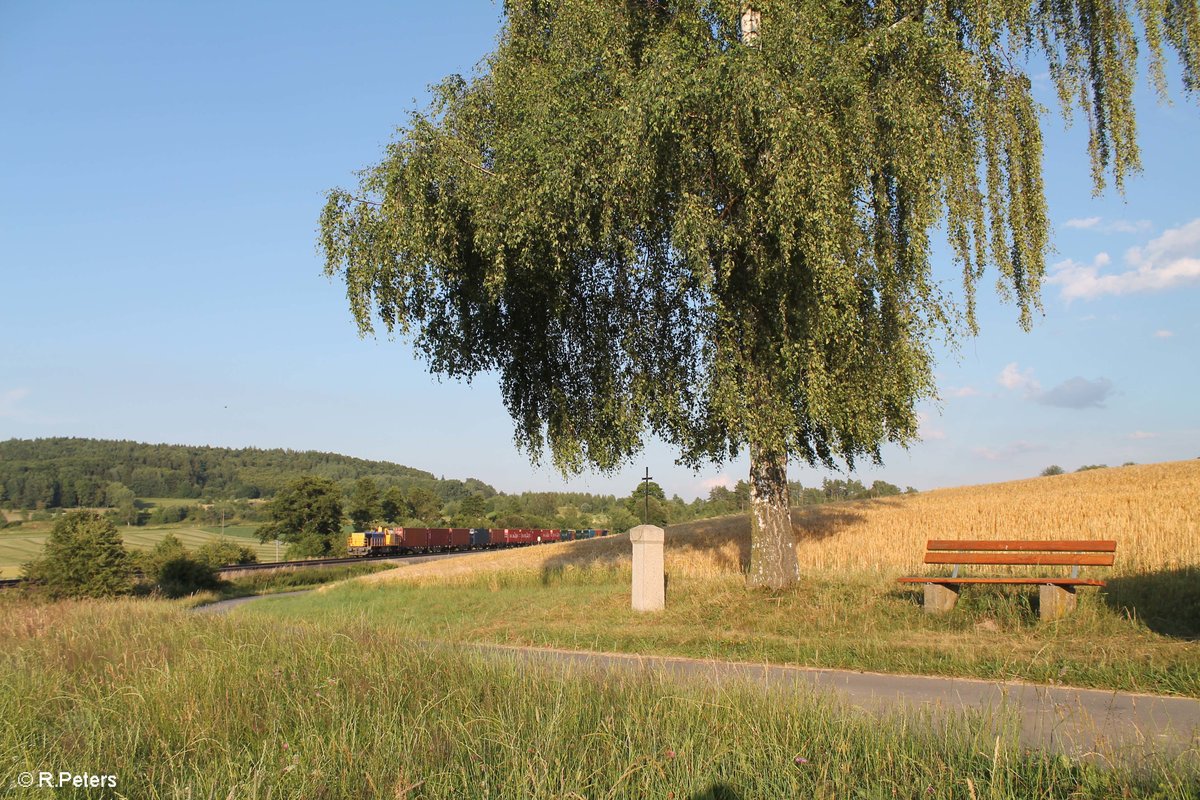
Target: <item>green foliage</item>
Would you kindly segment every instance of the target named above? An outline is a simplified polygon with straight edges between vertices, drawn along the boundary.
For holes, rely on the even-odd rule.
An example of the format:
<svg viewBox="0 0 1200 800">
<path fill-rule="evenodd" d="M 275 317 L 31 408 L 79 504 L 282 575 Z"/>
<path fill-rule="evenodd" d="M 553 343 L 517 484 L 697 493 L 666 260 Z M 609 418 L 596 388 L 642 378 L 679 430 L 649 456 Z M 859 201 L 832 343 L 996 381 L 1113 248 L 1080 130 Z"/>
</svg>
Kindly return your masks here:
<svg viewBox="0 0 1200 800">
<path fill-rule="evenodd" d="M 289 553 L 302 557 L 331 555 L 336 552 L 339 546 L 344 547 L 341 535 L 342 516 L 341 493 L 333 481 L 313 476 L 305 476 L 298 479 L 276 495 L 267 506 L 268 521 L 257 530 L 260 541 L 279 540 L 290 544 Z"/>
<path fill-rule="evenodd" d="M 439 521 L 442 508 L 442 501 L 436 494 L 424 488 L 418 487 L 407 493 L 406 503 L 412 517 L 424 523 L 434 523 Z"/>
<path fill-rule="evenodd" d="M 233 564 L 248 564 L 257 563 L 257 556 L 254 550 L 247 546 L 238 544 L 228 539 L 220 539 L 220 540 L 203 545 L 195 551 L 194 558 L 214 570 L 222 566 Z"/>
<path fill-rule="evenodd" d="M 211 566 L 185 555 L 171 560 L 164 563 L 157 574 L 156 583 L 160 591 L 167 597 L 176 598 L 216 588 L 219 582 Z"/>
<path fill-rule="evenodd" d="M 189 553 L 179 537 L 169 533 L 160 540 L 151 551 L 135 554 L 134 563 L 148 581 L 149 587 L 171 598 L 180 597 L 200 591 L 216 588 L 219 583 L 214 568 L 221 564 L 213 564 L 198 551 L 194 555 Z M 249 549 L 228 545 L 241 553 Z M 214 543 L 204 547 L 213 548 L 220 546 Z"/>
<path fill-rule="evenodd" d="M 359 331 L 407 335 L 435 373 L 460 379 L 495 370 L 519 442 L 536 462 L 547 449 L 560 471 L 615 470 L 641 450 L 647 432 L 679 446 L 682 463 L 695 466 L 750 450 L 754 532 L 748 581 L 778 589 L 798 579 L 787 519 L 787 463 L 878 462 L 884 443 L 908 444 L 918 436 L 916 404 L 934 394 L 934 342 L 976 330 L 975 291 L 990 264 L 1027 330 L 1037 309 L 1050 232 L 1043 187 L 1039 112 L 1022 56 L 1046 57 L 1065 114 L 1078 102 L 1089 127 L 1095 189 L 1139 169 L 1132 98 L 1138 42 L 1126 3 L 996 0 L 974 4 L 805 0 L 764 5 L 761 34 L 751 47 L 739 44 L 740 1 L 612 2 L 601 0 L 507 1 L 499 45 L 470 80 L 453 75 L 434 87 L 432 107 L 413 116 L 380 164 L 363 172 L 358 192 L 331 191 L 320 222 L 327 275 L 342 277 Z M 1140 0 L 1143 33 L 1159 75 L 1164 42 L 1178 52 L 1188 92 L 1200 75 L 1199 0 Z M 962 274 L 963 309 L 933 278 L 930 231 L 942 223 Z"/>
<path fill-rule="evenodd" d="M 379 487 L 370 477 L 363 477 L 356 481 L 348 502 L 346 512 L 357 530 L 364 530 L 373 522 L 381 519 L 383 514 Z"/>
<path fill-rule="evenodd" d="M 877 458 L 884 442 L 910 442 L 917 434 L 916 402 L 933 394 L 932 349 L 935 338 L 975 329 L 974 290 L 990 264 L 1026 328 L 1037 310 L 1048 240 L 1038 113 L 1023 55 L 1045 56 L 1067 114 L 1078 104 L 1088 125 L 1095 187 L 1139 169 L 1132 96 L 1138 41 L 1127 5 L 1010 2 L 951 4 L 793 2 L 769 4 L 756 47 L 738 46 L 738 3 L 722 0 L 664 3 L 508 1 L 498 47 L 470 79 L 452 75 L 435 87 L 431 108 L 413 116 L 382 162 L 364 172 L 358 192 L 332 191 L 320 222 L 327 273 L 342 277 L 360 330 L 407 334 L 436 373 L 460 378 L 495 369 L 520 441 L 536 459 L 546 444 L 560 469 L 616 468 L 640 449 L 646 429 L 679 445 L 686 463 L 723 459 L 750 444 L 812 462 Z M 1141 0 L 1142 38 L 1158 71 L 1164 42 L 1177 52 L 1188 92 L 1196 89 L 1200 55 L 1196 0 Z M 942 222 L 962 271 L 965 315 L 932 278 L 930 230 Z"/>
<path fill-rule="evenodd" d="M 94 512 L 78 511 L 63 515 L 55 522 L 41 557 L 24 565 L 24 576 L 52 597 L 103 597 L 128 593 L 132 587 L 132 571 L 130 558 L 114 525 L 108 520 Z"/>
<path fill-rule="evenodd" d="M 1092 465 L 1083 465 L 1079 467 L 1076 471 L 1077 473 L 1087 471 L 1101 469 L 1106 469 L 1108 465 L 1104 464 L 1096 464 Z"/>
<path fill-rule="evenodd" d="M 496 490 L 476 479 L 441 481 L 430 473 L 395 464 L 311 451 L 240 449 L 139 444 L 134 442 L 65 438 L 0 441 L 0 499 L 14 508 L 35 509 L 83 506 L 98 507 L 106 505 L 106 491 L 111 482 L 121 483 L 138 498 L 268 498 L 300 475 L 313 474 L 334 480 L 347 489 L 359 478 L 370 477 L 381 487 L 399 487 L 401 491 L 421 485 L 447 499 L 470 491 L 492 497 Z M 171 522 L 165 509 L 154 522 Z M 245 519 L 248 507 L 242 506 L 239 513 Z M 126 513 L 123 522 L 133 517 Z"/>
<path fill-rule="evenodd" d="M 1045 477 L 1061 475 L 1065 473 L 1065 470 L 1060 466 L 1056 464 L 1046 467 L 1040 474 L 1040 476 Z"/>
<path fill-rule="evenodd" d="M 380 516 L 385 523 L 397 524 L 410 515 L 410 510 L 403 492 L 399 487 L 390 487 L 383 494 L 380 501 Z"/>
</svg>

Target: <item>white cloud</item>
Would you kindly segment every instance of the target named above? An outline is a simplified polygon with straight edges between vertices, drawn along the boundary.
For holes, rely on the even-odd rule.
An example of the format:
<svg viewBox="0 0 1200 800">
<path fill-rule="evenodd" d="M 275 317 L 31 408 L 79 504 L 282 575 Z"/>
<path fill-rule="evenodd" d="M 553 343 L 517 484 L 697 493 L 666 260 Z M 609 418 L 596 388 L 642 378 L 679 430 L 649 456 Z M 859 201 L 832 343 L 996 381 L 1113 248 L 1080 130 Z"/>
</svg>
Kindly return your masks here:
<svg viewBox="0 0 1200 800">
<path fill-rule="evenodd" d="M 1103 233 L 1138 233 L 1150 230 L 1153 226 L 1149 220 L 1128 220 L 1118 219 L 1105 222 L 1101 216 L 1067 219 L 1064 227 L 1077 229 L 1092 230 Z"/>
<path fill-rule="evenodd" d="M 1040 385 L 1034 377 L 1032 368 L 1026 369 L 1023 373 L 1016 362 L 1012 362 L 1004 367 L 998 378 L 998 382 L 1007 389 L 1014 390 L 1024 390 L 1028 393 L 1035 393 L 1040 391 Z"/>
<path fill-rule="evenodd" d="M 949 396 L 957 398 L 963 398 L 977 396 L 981 394 L 979 390 L 972 386 L 957 387 L 951 387 L 948 391 Z"/>
<path fill-rule="evenodd" d="M 1037 393 L 1033 399 L 1040 404 L 1074 409 L 1095 408 L 1102 408 L 1105 400 L 1112 394 L 1114 388 L 1111 381 L 1102 377 L 1091 381 L 1079 376 L 1075 376 L 1047 391 Z"/>
<path fill-rule="evenodd" d="M 728 475 L 723 473 L 715 477 L 703 479 L 699 483 L 705 495 L 714 488 L 720 486 L 731 490 L 735 485 L 735 481 Z"/>
<path fill-rule="evenodd" d="M 1139 233 L 1149 231 L 1153 226 L 1149 220 L 1138 220 L 1134 221 L 1122 220 L 1113 220 L 1104 226 L 1105 232 L 1128 233 Z"/>
<path fill-rule="evenodd" d="M 1081 264 L 1069 259 L 1054 266 L 1046 282 L 1061 286 L 1062 297 L 1067 300 L 1090 299 L 1105 295 L 1122 295 L 1136 292 L 1168 289 L 1200 282 L 1200 217 L 1178 228 L 1168 230 L 1142 247 L 1131 248 L 1125 254 L 1124 261 L 1130 268 L 1123 272 L 1103 275 L 1102 270 L 1112 262 L 1107 253 L 1099 253 L 1091 264 Z"/>
<path fill-rule="evenodd" d="M 1128 438 L 1134 440 L 1145 440 L 1155 438 L 1159 435 L 1157 433 L 1141 431 L 1139 430 L 1130 434 Z"/>
<path fill-rule="evenodd" d="M 1173 337 L 1175 335 L 1172 331 L 1164 329 L 1160 329 L 1154 333 L 1155 338 L 1165 339 Z"/>
<path fill-rule="evenodd" d="M 1012 391 L 1022 391 L 1027 399 L 1043 405 L 1078 409 L 1103 407 L 1103 402 L 1114 392 L 1114 384 L 1108 379 L 1102 377 L 1092 380 L 1077 376 L 1068 379 L 1048 390 L 1043 390 L 1041 384 L 1034 376 L 1032 367 L 1022 371 L 1016 362 L 1012 362 L 1003 369 L 996 380 L 1005 388 Z"/>
</svg>

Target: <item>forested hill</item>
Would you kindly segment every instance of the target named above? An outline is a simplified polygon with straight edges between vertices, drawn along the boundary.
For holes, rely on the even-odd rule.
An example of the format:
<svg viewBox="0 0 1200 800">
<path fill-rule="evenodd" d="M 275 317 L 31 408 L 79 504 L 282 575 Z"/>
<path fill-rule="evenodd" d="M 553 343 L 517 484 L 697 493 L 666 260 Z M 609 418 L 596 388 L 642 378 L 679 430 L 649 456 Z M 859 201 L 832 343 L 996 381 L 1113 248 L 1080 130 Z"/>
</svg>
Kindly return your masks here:
<svg viewBox="0 0 1200 800">
<path fill-rule="evenodd" d="M 245 498 L 268 497 L 300 475 L 315 475 L 330 478 L 345 486 L 362 477 L 371 477 L 382 488 L 398 486 L 406 490 L 419 486 L 433 491 L 446 502 L 475 494 L 490 498 L 496 491 L 479 480 L 440 480 L 428 472 L 388 462 L 372 461 L 329 453 L 275 449 L 199 447 L 74 438 L 0 441 L 0 505 L 23 509 L 104 505 L 106 491 L 112 482 L 126 485 L 137 497 L 214 498 Z"/>
</svg>

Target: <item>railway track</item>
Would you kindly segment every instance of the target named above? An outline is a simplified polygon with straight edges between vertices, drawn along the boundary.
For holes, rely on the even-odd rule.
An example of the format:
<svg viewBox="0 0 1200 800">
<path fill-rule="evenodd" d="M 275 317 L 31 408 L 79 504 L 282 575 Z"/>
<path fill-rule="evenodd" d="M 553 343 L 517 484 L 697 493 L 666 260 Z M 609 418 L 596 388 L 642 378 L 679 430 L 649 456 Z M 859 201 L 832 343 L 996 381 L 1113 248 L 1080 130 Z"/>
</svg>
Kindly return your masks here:
<svg viewBox="0 0 1200 800">
<path fill-rule="evenodd" d="M 391 561 L 413 557 L 420 554 L 411 554 L 407 555 L 368 556 L 322 559 L 309 559 L 301 560 L 227 565 L 216 568 L 215 572 L 222 574 L 227 574 L 289 568 L 308 568 L 383 561 Z"/>
</svg>

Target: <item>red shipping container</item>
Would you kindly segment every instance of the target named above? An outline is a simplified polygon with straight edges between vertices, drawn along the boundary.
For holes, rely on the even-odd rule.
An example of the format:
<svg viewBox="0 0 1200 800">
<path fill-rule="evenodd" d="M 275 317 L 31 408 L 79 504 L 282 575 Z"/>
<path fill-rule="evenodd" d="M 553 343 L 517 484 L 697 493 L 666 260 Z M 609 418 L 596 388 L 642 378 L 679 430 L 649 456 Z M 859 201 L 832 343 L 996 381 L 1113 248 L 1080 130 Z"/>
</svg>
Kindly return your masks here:
<svg viewBox="0 0 1200 800">
<path fill-rule="evenodd" d="M 424 549 L 429 547 L 429 529 L 425 528 L 402 528 L 404 545 L 407 548 Z"/>
<path fill-rule="evenodd" d="M 466 548 L 471 546 L 471 534 L 470 529 L 464 528 L 455 528 L 450 530 L 450 546 L 457 548 Z"/>
<path fill-rule="evenodd" d="M 429 531 L 429 546 L 436 548 L 450 547 L 450 528 L 431 528 Z"/>
</svg>

